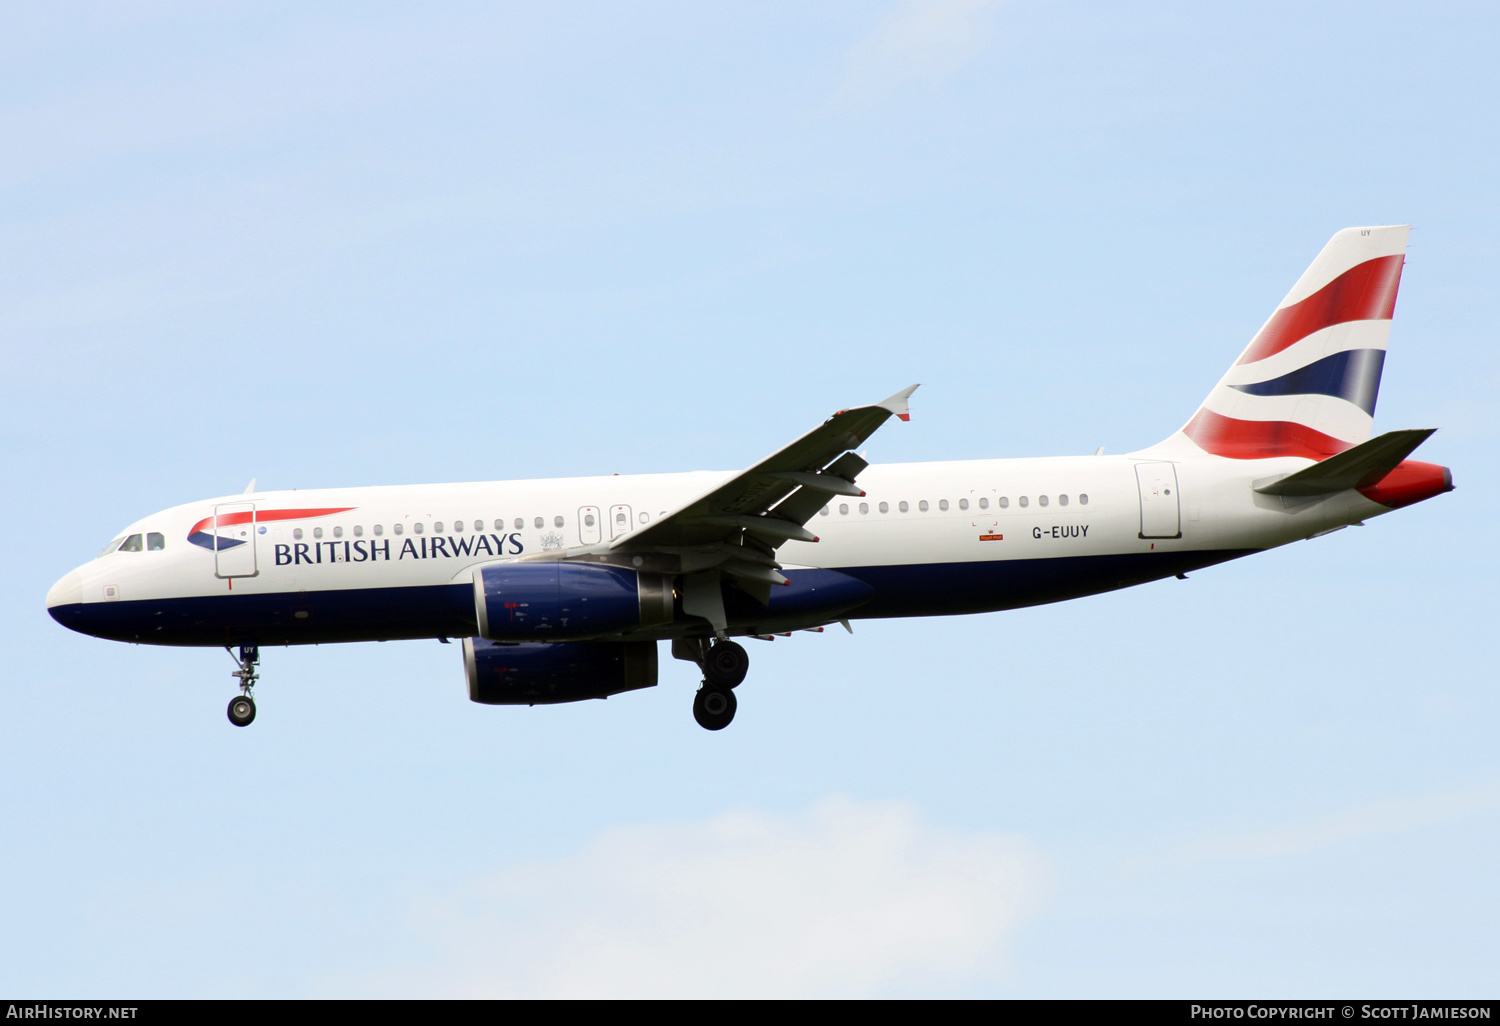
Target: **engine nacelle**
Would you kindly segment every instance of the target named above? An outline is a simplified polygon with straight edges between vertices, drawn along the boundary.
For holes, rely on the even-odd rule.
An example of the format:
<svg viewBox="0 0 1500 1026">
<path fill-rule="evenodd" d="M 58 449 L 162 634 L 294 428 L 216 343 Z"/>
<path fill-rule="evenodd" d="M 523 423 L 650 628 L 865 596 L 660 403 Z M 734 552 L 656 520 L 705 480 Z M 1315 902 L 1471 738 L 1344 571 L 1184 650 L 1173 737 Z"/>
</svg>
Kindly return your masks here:
<svg viewBox="0 0 1500 1026">
<path fill-rule="evenodd" d="M 656 626 L 673 621 L 673 592 L 669 578 L 618 567 L 555 561 L 499 564 L 479 568 L 474 575 L 474 599 L 481 638 L 500 641 L 558 641 L 599 637 L 634 628 Z"/>
<path fill-rule="evenodd" d="M 546 704 L 605 698 L 614 694 L 657 685 L 658 668 L 656 642 L 533 643 L 503 644 L 471 637 L 462 641 L 470 701 L 494 705 L 523 705 Z"/>
</svg>

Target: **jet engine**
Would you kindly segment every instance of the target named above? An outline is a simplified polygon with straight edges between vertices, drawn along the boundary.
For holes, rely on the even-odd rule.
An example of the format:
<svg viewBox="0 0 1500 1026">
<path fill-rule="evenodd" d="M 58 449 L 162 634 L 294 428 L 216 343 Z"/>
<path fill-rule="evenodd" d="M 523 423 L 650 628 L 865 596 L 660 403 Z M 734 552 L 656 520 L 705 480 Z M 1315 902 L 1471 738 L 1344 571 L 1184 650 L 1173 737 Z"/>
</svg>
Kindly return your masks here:
<svg viewBox="0 0 1500 1026">
<path fill-rule="evenodd" d="M 638 627 L 649 627 L 670 623 L 673 618 L 673 592 L 669 578 L 618 567 L 564 562 L 536 562 L 493 565 L 477 569 L 474 575 L 474 600 L 481 638 L 498 641 L 559 641 L 595 638 Z"/>
<path fill-rule="evenodd" d="M 622 692 L 656 686 L 658 671 L 656 642 L 532 643 L 497 643 L 478 637 L 462 641 L 470 701 L 493 705 L 521 705 L 550 704 L 602 698 Z"/>
</svg>

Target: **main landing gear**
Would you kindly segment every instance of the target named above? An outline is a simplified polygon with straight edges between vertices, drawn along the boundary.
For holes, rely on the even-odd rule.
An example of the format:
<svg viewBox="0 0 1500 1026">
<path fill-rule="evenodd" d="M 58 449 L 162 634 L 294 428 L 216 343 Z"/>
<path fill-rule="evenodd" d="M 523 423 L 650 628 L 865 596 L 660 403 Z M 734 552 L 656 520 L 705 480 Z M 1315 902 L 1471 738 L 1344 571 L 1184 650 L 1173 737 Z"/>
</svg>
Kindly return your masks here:
<svg viewBox="0 0 1500 1026">
<path fill-rule="evenodd" d="M 732 723 L 737 707 L 737 701 L 733 691 L 744 679 L 748 670 L 748 655 L 742 646 L 726 639 L 707 647 L 700 643 L 697 660 L 704 674 L 704 681 L 694 698 L 693 715 L 699 725 L 709 730 L 720 730 Z"/>
<path fill-rule="evenodd" d="M 698 724 L 707 730 L 719 730 L 729 725 L 735 714 L 737 707 L 737 702 L 733 691 L 714 687 L 705 683 L 695 695 L 693 706 L 694 717 Z"/>
<path fill-rule="evenodd" d="M 254 685 L 258 678 L 257 668 L 259 661 L 258 645 L 240 646 L 238 660 L 238 669 L 231 674 L 240 681 L 241 694 L 232 699 L 228 706 L 227 713 L 229 721 L 238 728 L 248 726 L 256 717 L 256 707 L 252 694 Z"/>
</svg>

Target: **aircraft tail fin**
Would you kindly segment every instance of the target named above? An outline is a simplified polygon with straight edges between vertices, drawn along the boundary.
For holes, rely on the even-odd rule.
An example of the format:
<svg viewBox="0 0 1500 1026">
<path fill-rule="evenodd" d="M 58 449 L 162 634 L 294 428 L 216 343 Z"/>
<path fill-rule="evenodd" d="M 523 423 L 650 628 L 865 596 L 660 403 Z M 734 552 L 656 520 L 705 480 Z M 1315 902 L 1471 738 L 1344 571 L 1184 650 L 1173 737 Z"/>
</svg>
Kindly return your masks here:
<svg viewBox="0 0 1500 1026">
<path fill-rule="evenodd" d="M 1391 323 L 1410 227 L 1402 225 L 1346 228 L 1333 236 L 1189 421 L 1163 447 L 1188 447 L 1215 455 L 1239 459 L 1298 456 L 1321 461 L 1369 439 Z"/>
</svg>

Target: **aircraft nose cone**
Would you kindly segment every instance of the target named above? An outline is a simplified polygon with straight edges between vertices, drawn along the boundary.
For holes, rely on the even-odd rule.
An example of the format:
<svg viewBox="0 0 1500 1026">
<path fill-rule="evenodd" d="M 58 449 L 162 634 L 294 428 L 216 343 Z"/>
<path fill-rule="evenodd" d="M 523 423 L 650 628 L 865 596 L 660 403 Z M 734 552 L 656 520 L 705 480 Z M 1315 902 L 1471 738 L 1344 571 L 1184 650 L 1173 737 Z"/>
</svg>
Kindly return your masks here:
<svg viewBox="0 0 1500 1026">
<path fill-rule="evenodd" d="M 46 602 L 49 610 L 54 610 L 61 606 L 75 605 L 82 603 L 83 593 L 83 577 L 76 571 L 71 571 L 56 582 L 48 592 Z"/>
</svg>

